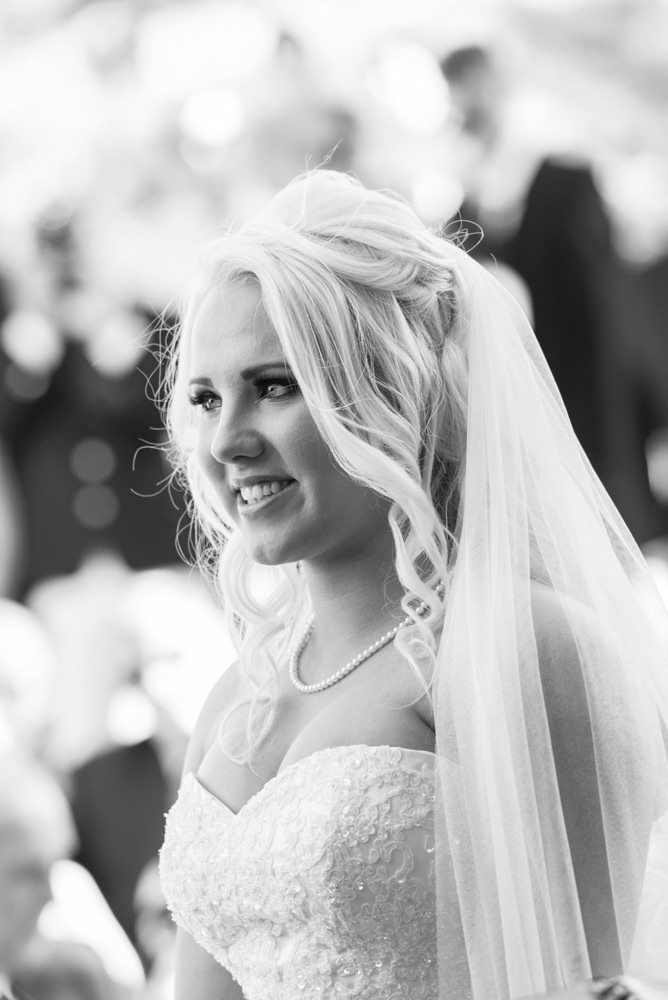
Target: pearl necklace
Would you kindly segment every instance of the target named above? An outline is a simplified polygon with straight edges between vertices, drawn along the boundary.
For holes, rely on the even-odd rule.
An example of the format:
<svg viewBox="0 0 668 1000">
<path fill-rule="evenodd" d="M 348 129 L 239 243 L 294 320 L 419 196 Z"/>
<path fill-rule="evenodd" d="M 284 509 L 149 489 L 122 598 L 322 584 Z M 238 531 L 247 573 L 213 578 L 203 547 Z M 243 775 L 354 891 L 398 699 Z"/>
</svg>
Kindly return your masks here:
<svg viewBox="0 0 668 1000">
<path fill-rule="evenodd" d="M 289 663 L 289 674 L 291 682 L 299 692 L 305 694 L 316 693 L 332 686 L 344 678 L 366 660 L 390 642 L 402 627 L 412 622 L 412 618 L 408 616 L 401 622 L 351 660 L 343 667 L 323 680 L 312 684 L 305 684 L 299 676 L 298 663 L 302 652 L 309 640 L 313 630 L 315 618 L 312 615 L 298 644 L 290 656 Z"/>
<path fill-rule="evenodd" d="M 338 670 L 322 681 L 310 684 L 303 683 L 299 675 L 299 659 L 312 634 L 316 616 L 312 615 L 308 621 L 302 636 L 289 658 L 289 676 L 293 685 L 300 693 L 305 694 L 317 693 L 330 687 L 342 680 L 360 665 L 393 640 L 401 628 L 413 623 L 413 618 L 408 616 Z M 428 609 L 424 602 L 420 602 L 416 610 L 418 616 L 424 615 Z M 439 597 L 443 597 L 444 589 L 443 583 L 439 583 L 435 589 Z"/>
</svg>

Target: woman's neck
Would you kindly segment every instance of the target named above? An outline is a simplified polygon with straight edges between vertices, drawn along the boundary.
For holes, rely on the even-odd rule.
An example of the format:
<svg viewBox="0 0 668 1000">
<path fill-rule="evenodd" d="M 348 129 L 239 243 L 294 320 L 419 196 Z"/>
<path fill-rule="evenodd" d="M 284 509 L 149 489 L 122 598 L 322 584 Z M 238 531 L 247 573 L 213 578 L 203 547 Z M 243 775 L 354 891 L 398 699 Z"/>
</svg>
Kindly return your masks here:
<svg viewBox="0 0 668 1000">
<path fill-rule="evenodd" d="M 310 565 L 303 566 L 303 570 L 315 616 L 315 627 L 312 643 L 330 652 L 336 657 L 349 651 L 351 645 L 366 644 L 400 621 L 402 617 L 401 605 L 404 589 L 397 577 L 392 554 L 383 560 L 361 556 L 340 566 L 323 568 Z"/>
</svg>

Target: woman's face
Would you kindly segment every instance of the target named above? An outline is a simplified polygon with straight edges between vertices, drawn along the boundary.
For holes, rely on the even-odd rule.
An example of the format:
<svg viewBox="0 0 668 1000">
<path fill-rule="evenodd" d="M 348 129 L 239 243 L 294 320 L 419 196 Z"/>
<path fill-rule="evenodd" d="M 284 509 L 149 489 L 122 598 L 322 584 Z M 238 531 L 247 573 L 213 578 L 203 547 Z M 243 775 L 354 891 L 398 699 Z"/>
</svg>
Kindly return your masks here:
<svg viewBox="0 0 668 1000">
<path fill-rule="evenodd" d="M 259 563 L 274 564 L 299 561 L 326 565 L 388 552 L 390 533 L 387 518 L 388 502 L 352 480 L 335 464 L 287 365 L 279 339 L 263 308 L 259 287 L 254 281 L 232 281 L 210 290 L 195 321 L 189 352 L 189 396 L 196 428 L 196 456 L 202 473 L 226 516 L 242 533 L 249 554 Z"/>
</svg>

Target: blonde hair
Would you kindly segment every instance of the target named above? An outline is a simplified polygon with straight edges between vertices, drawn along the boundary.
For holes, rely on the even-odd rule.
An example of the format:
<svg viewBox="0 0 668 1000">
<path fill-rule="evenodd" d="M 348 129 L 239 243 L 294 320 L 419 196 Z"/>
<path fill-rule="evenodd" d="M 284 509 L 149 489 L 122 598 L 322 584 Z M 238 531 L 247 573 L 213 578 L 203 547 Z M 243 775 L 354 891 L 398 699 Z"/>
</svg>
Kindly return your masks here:
<svg viewBox="0 0 668 1000">
<path fill-rule="evenodd" d="M 204 298 L 212 287 L 229 280 L 256 281 L 267 314 L 319 430 L 337 463 L 348 475 L 391 501 L 389 521 L 394 538 L 397 574 L 405 589 L 404 610 L 414 618 L 415 628 L 401 631 L 394 642 L 422 679 L 428 677 L 434 654 L 434 624 L 442 619 L 443 601 L 434 590 L 440 580 L 446 584 L 456 549 L 457 524 L 465 450 L 467 368 L 465 326 L 457 315 L 457 289 L 447 241 L 428 230 L 410 206 L 392 194 L 368 190 L 350 176 L 330 171 L 315 171 L 294 179 L 251 223 L 211 241 L 205 254 L 203 279 L 185 310 L 171 370 L 168 421 L 176 467 L 190 493 L 196 526 L 198 559 L 218 585 L 229 621 L 234 623 L 246 687 L 243 697 L 251 703 L 247 728 L 238 746 L 226 746 L 231 755 L 247 760 L 271 723 L 275 674 L 309 603 L 302 578 L 293 564 L 274 568 L 271 588 L 253 586 L 254 566 L 205 482 L 195 461 L 186 387 L 189 341 Z M 421 600 L 428 612 L 420 617 L 414 610 Z"/>
</svg>

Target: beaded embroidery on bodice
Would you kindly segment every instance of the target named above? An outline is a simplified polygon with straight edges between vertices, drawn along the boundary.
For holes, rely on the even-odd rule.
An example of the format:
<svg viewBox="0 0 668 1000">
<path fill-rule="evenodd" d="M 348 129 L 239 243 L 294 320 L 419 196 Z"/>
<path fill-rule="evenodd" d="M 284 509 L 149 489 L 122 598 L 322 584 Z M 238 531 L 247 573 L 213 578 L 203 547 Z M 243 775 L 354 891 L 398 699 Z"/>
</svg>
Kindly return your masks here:
<svg viewBox="0 0 668 1000">
<path fill-rule="evenodd" d="M 233 974 L 248 1000 L 400 1000 L 437 1000 L 434 872 L 434 755 L 395 747 L 362 745 L 327 748 L 284 768 L 235 814 L 203 787 L 192 773 L 185 776 L 178 799 L 168 815 L 160 863 L 163 890 L 176 921 Z"/>
</svg>

